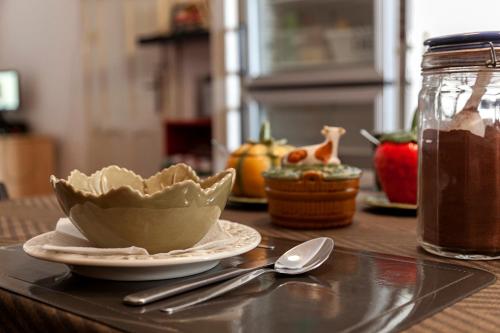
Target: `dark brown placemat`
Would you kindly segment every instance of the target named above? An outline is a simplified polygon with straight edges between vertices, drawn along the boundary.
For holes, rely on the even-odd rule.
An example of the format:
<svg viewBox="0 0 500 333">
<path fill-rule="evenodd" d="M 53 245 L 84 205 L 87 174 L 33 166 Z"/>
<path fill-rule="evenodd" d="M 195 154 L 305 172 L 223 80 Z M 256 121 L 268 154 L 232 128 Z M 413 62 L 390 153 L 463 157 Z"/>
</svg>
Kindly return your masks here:
<svg viewBox="0 0 500 333">
<path fill-rule="evenodd" d="M 127 307 L 120 302 L 128 293 L 170 282 L 166 281 L 144 282 L 115 282 L 91 279 L 70 274 L 66 266 L 33 259 L 24 254 L 20 246 L 0 247 L 0 287 L 56 307 L 125 331 L 156 332 L 305 332 L 366 332 L 395 331 L 408 327 L 417 322 L 494 282 L 496 277 L 488 272 L 471 268 L 416 259 L 337 248 L 325 265 L 305 276 L 287 277 L 269 274 L 235 291 L 206 303 L 172 315 L 168 315 L 157 310 L 171 301 L 163 301 L 143 307 Z M 266 242 L 276 245 L 275 251 L 256 249 L 241 257 L 249 260 L 276 255 L 295 245 L 294 241 L 267 238 Z M 229 264 L 227 260 L 221 263 L 216 269 Z"/>
</svg>

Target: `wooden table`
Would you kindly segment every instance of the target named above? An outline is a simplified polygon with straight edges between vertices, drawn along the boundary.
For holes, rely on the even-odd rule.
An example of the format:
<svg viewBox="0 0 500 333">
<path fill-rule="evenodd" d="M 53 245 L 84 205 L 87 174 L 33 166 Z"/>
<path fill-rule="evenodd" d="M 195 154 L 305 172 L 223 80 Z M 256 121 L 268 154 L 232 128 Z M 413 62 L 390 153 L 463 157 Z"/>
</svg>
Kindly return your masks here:
<svg viewBox="0 0 500 333">
<path fill-rule="evenodd" d="M 296 240 L 304 240 L 324 234 L 335 239 L 337 245 L 345 247 L 413 257 L 422 257 L 464 265 L 487 270 L 500 277 L 500 261 L 484 261 L 470 262 L 450 260 L 428 255 L 418 248 L 416 240 L 416 218 L 411 216 L 395 216 L 376 214 L 364 210 L 360 203 L 353 225 L 346 228 L 317 231 L 303 231 L 280 228 L 271 225 L 269 215 L 265 212 L 232 210 L 228 209 L 223 213 L 224 218 L 253 226 L 266 236 L 288 238 Z M 114 330 L 103 325 L 48 306 L 0 289 L 0 332 L 25 332 L 44 331 L 57 331 L 86 332 L 91 331 L 114 332 Z M 407 331 L 414 332 L 500 332 L 500 278 L 496 283 L 465 299 L 412 327 Z M 58 218 L 63 215 L 53 197 L 38 197 L 0 202 L 0 245 L 15 244 L 28 239 L 37 234 L 52 230 Z"/>
</svg>

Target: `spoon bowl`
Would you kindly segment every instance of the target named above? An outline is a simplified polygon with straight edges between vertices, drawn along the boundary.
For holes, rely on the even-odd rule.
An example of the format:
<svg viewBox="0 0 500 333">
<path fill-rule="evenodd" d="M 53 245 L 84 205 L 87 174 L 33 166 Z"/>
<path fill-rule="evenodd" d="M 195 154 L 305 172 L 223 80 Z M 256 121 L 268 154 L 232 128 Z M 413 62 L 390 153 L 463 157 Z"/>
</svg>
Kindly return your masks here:
<svg viewBox="0 0 500 333">
<path fill-rule="evenodd" d="M 288 275 L 296 275 L 308 272 L 322 265 L 329 257 L 334 247 L 334 240 L 325 236 L 307 241 L 296 246 L 286 252 L 278 258 L 273 268 L 268 268 L 258 269 L 246 274 L 223 283 L 219 285 L 183 298 L 162 309 L 162 311 L 171 314 L 189 308 L 189 307 L 217 297 L 249 282 L 263 274 L 271 272 Z"/>
<path fill-rule="evenodd" d="M 334 247 L 334 241 L 330 238 L 326 237 L 322 237 L 307 241 L 296 246 L 286 252 L 278 258 L 274 265 L 274 270 L 278 273 L 285 272 L 282 274 L 301 274 L 311 270 L 317 267 L 327 260 Z"/>
</svg>

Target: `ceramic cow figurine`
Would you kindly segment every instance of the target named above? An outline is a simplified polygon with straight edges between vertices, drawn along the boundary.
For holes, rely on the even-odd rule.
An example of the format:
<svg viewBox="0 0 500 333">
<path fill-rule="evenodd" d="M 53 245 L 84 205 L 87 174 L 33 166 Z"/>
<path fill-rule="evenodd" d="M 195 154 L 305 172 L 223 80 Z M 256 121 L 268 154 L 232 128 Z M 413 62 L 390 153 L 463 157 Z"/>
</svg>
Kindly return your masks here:
<svg viewBox="0 0 500 333">
<path fill-rule="evenodd" d="M 338 157 L 338 145 L 340 137 L 346 132 L 344 128 L 340 127 L 335 127 L 325 126 L 321 132 L 325 137 L 325 141 L 321 144 L 299 147 L 289 153 L 283 157 L 283 163 L 286 165 L 300 165 L 331 164 L 337 165 L 341 163 Z"/>
</svg>

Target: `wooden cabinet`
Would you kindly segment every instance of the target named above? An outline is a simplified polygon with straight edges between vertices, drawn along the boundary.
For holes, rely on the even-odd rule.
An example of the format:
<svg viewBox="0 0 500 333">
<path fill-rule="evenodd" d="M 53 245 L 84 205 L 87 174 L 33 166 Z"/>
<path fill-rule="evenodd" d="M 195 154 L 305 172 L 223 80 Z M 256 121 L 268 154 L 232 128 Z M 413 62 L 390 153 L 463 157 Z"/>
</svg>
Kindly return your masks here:
<svg viewBox="0 0 500 333">
<path fill-rule="evenodd" d="M 27 196 L 47 194 L 52 192 L 49 180 L 50 175 L 54 173 L 54 160 L 55 150 L 53 140 L 49 137 L 34 135 L 4 135 L 0 137 L 0 181 L 5 184 L 9 193 L 10 197 L 15 198 Z"/>
</svg>

